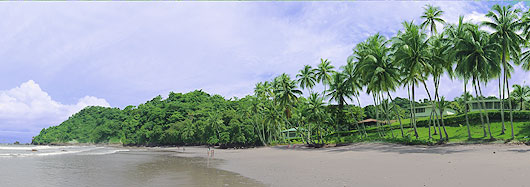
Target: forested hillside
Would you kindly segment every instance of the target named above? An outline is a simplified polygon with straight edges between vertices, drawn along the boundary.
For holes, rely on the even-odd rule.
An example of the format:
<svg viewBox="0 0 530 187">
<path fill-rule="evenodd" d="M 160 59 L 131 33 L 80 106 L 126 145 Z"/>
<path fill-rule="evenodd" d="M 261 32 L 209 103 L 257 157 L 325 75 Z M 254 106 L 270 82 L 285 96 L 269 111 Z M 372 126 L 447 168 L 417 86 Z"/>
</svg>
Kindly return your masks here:
<svg viewBox="0 0 530 187">
<path fill-rule="evenodd" d="M 171 93 L 166 100 L 159 96 L 139 106 L 129 106 L 121 110 L 117 108 L 87 107 L 59 125 L 42 130 L 40 134 L 34 138 L 33 144 L 64 143 L 68 142 L 75 143 L 121 143 L 129 145 L 158 145 L 181 144 L 214 144 L 237 145 L 253 145 L 258 144 L 257 136 L 253 133 L 254 129 L 250 122 L 244 107 L 248 100 L 244 98 L 236 101 L 226 100 L 218 95 L 211 96 L 201 91 L 196 91 L 185 94 Z"/>
</svg>

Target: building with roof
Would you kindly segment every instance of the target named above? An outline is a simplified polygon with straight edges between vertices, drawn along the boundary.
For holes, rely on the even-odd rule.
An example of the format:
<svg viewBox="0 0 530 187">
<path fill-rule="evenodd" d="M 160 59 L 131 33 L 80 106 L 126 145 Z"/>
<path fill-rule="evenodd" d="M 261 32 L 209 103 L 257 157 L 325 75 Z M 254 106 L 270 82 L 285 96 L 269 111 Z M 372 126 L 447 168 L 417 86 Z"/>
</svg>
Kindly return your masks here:
<svg viewBox="0 0 530 187">
<path fill-rule="evenodd" d="M 421 117 L 429 117 L 431 114 L 433 110 L 432 107 L 432 105 L 427 105 L 429 106 L 419 106 L 415 107 L 415 114 L 416 118 Z M 456 111 L 452 109 L 448 108 L 446 108 L 443 113 L 444 116 L 456 114 Z M 439 116 L 440 112 L 439 108 L 435 108 L 435 111 Z"/>
</svg>

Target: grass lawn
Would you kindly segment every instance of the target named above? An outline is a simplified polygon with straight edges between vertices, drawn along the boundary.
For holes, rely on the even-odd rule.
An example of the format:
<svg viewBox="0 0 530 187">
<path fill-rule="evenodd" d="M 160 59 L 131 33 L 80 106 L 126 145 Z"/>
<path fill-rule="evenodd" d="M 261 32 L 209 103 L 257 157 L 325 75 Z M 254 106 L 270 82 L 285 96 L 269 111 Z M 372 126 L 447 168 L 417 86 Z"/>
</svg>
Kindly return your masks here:
<svg viewBox="0 0 530 187">
<path fill-rule="evenodd" d="M 415 138 L 413 128 L 409 128 L 408 124 L 404 125 L 405 138 L 401 138 L 401 133 L 398 124 L 392 124 L 394 134 L 396 138 L 392 138 L 391 132 L 387 130 L 389 126 L 385 126 L 386 133 L 385 138 L 382 138 L 378 135 L 377 128 L 369 127 L 367 128 L 369 137 L 361 139 L 357 130 L 349 131 L 352 134 L 348 136 L 342 136 L 338 142 L 334 136 L 330 136 L 328 143 L 368 142 L 375 142 L 379 141 L 400 143 L 421 144 L 428 144 L 438 142 L 440 138 L 439 134 L 435 135 L 432 135 L 433 139 L 429 140 L 429 127 L 418 127 L 419 140 Z M 484 137 L 484 132 L 481 124 L 474 124 L 470 126 L 472 137 L 472 139 L 468 139 L 467 126 L 463 125 L 464 126 L 453 127 L 445 126 L 449 137 L 449 143 L 485 143 L 489 142 L 502 143 L 511 140 L 511 134 L 510 121 L 505 122 L 506 128 L 505 134 L 501 135 L 501 123 L 497 122 L 491 123 L 491 129 L 494 140 L 490 140 L 488 132 L 488 136 Z M 530 122 L 514 122 L 514 128 L 515 140 L 521 142 L 526 142 L 530 141 Z M 430 132 L 434 134 L 432 127 Z M 487 132 L 487 125 L 486 127 L 486 132 Z M 442 136 L 443 134 L 443 128 L 442 130 Z"/>
</svg>

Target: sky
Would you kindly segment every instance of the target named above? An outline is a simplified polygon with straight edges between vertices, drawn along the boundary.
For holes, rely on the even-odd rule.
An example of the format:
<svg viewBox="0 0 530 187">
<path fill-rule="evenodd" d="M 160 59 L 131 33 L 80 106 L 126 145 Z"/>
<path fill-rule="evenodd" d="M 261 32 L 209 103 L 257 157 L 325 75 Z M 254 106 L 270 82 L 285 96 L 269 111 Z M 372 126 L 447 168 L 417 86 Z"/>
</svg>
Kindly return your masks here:
<svg viewBox="0 0 530 187">
<path fill-rule="evenodd" d="M 306 64 L 317 66 L 321 58 L 329 59 L 336 68 L 344 65 L 356 44 L 377 33 L 390 38 L 402 28 L 402 21 L 421 22 L 420 16 L 426 3 L 438 6 L 445 12 L 443 18 L 450 23 L 456 23 L 460 14 L 473 23 L 488 19 L 484 16 L 495 2 L 468 1 L 416 2 L 403 1 L 389 2 L 356 1 L 352 2 L 1 2 L 0 15 L 3 19 L 0 23 L 0 104 L 0 143 L 28 142 L 44 128 L 57 125 L 86 106 L 124 107 L 128 105 L 138 105 L 158 95 L 165 97 L 171 92 L 187 92 L 200 89 L 209 93 L 222 95 L 226 98 L 243 97 L 253 92 L 254 85 L 258 82 L 270 80 L 284 72 L 294 76 Z M 450 99 L 462 94 L 462 82 L 444 77 L 441 82 L 440 94 Z M 530 78 L 530 74 L 516 68 L 509 83 L 518 84 Z M 496 82 L 491 82 L 484 90 L 486 95 L 498 95 Z M 528 2 L 503 2 L 527 10 L 529 6 Z M 361 96 L 361 105 L 372 104 L 371 97 L 365 94 Z M 405 89 L 398 89 L 393 96 L 408 97 Z M 428 97 L 421 86 L 416 93 L 416 98 Z"/>
</svg>

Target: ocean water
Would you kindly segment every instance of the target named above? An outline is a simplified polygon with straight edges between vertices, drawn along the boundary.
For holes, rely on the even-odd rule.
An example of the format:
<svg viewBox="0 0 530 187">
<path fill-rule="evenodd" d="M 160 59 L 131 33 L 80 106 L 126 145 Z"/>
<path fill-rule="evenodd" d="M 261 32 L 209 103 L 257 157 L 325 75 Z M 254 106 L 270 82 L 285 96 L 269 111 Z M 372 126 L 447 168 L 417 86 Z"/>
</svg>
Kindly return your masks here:
<svg viewBox="0 0 530 187">
<path fill-rule="evenodd" d="M 15 187 L 41 186 L 46 187 L 70 187 L 111 186 L 115 187 L 156 186 L 264 186 L 251 179 L 245 178 L 238 174 L 222 170 L 213 167 L 223 161 L 218 160 L 201 158 L 188 158 L 176 157 L 174 152 L 158 151 L 152 149 L 103 147 L 95 146 L 44 146 L 22 145 L 0 145 L 0 186 Z"/>
</svg>

